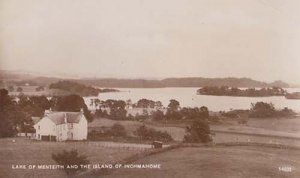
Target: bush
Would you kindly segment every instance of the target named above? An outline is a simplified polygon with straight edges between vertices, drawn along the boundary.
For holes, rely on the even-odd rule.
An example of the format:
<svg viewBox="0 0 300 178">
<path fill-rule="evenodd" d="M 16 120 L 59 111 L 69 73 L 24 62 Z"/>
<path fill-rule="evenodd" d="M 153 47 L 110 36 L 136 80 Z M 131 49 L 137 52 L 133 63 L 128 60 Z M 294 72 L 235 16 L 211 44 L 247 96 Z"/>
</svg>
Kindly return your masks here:
<svg viewBox="0 0 300 178">
<path fill-rule="evenodd" d="M 159 110 L 155 111 L 152 113 L 152 119 L 156 121 L 160 121 L 164 119 L 164 115 L 163 111 Z"/>
<path fill-rule="evenodd" d="M 141 139 L 146 140 L 154 140 L 168 142 L 168 141 L 172 141 L 173 139 L 167 132 L 163 132 L 155 130 L 156 129 L 148 128 L 144 125 L 141 125 L 135 132 L 135 134 L 141 138 Z"/>
<path fill-rule="evenodd" d="M 93 131 L 88 133 L 88 139 L 91 140 L 103 140 L 103 138 L 115 137 L 122 138 L 126 137 L 127 135 L 127 133 L 124 126 L 120 124 L 117 123 L 112 126 L 113 127 L 106 129 L 108 128 L 102 128 L 102 130 L 98 131 Z"/>
<path fill-rule="evenodd" d="M 213 141 L 210 135 L 210 128 L 208 122 L 205 120 L 196 120 L 198 121 L 194 121 L 190 127 L 187 127 L 186 132 L 187 133 L 184 137 L 184 142 L 193 143 L 201 143 L 199 142 L 205 143 Z"/>
<path fill-rule="evenodd" d="M 69 151 L 63 150 L 63 151 L 56 154 L 52 154 L 52 159 L 59 165 L 63 165 L 64 167 L 64 169 L 63 169 L 69 177 L 71 177 L 81 170 L 81 169 L 80 165 L 84 165 L 89 164 L 89 162 L 86 156 L 78 154 L 77 150 L 73 150 Z M 67 167 L 69 166 L 76 166 L 74 167 Z"/>
<path fill-rule="evenodd" d="M 250 113 L 249 115 L 250 117 L 261 118 L 271 117 L 275 115 L 275 109 L 273 104 L 272 103 L 258 102 L 254 104 L 252 102 L 251 107 Z"/>
<path fill-rule="evenodd" d="M 109 133 L 111 136 L 120 137 L 126 137 L 127 134 L 124 126 L 120 124 L 117 123 L 115 124 L 110 128 Z"/>
<path fill-rule="evenodd" d="M 281 110 L 275 110 L 275 108 L 273 104 L 271 103 L 258 102 L 254 104 L 252 102 L 252 106 L 250 112 L 249 117 L 258 118 L 278 117 L 283 117 L 292 116 L 296 114 L 293 110 L 286 108 L 285 108 Z"/>
</svg>

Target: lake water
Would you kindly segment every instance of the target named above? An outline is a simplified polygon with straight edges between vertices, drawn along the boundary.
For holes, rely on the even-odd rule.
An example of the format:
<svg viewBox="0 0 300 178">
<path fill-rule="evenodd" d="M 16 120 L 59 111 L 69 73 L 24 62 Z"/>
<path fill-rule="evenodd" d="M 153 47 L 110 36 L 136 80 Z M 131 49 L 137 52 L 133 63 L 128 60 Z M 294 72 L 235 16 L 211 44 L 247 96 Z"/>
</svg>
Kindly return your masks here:
<svg viewBox="0 0 300 178">
<path fill-rule="evenodd" d="M 260 102 L 258 101 L 268 102 L 268 103 L 272 102 L 276 108 L 282 108 L 287 107 L 292 109 L 296 111 L 300 111 L 300 100 L 288 100 L 283 97 L 241 97 L 219 96 L 197 95 L 196 92 L 198 88 L 118 88 L 122 92 L 104 93 L 100 93 L 98 97 L 101 100 L 113 99 L 122 100 L 126 100 L 131 99 L 132 102 L 135 103 L 140 99 L 144 98 L 162 102 L 164 106 L 168 105 L 170 99 L 175 99 L 179 101 L 182 107 L 197 107 L 206 106 L 212 111 L 227 111 L 231 109 L 248 109 L 251 107 L 251 103 Z M 300 88 L 286 89 L 290 92 L 300 91 Z M 88 104 L 91 97 L 84 98 Z"/>
</svg>

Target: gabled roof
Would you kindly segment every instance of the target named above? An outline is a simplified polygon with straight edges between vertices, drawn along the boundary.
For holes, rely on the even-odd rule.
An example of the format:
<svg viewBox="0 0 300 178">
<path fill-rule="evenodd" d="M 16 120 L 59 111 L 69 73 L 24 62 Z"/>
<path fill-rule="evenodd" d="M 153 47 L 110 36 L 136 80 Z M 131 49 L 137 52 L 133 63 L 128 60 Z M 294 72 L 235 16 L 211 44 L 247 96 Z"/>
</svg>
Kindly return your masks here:
<svg viewBox="0 0 300 178">
<path fill-rule="evenodd" d="M 34 124 L 38 123 L 39 122 L 41 118 L 39 117 L 31 117 Z"/>
<path fill-rule="evenodd" d="M 80 119 L 82 118 L 83 114 L 82 112 L 52 112 L 45 114 L 44 118 L 45 117 L 47 117 L 51 120 L 57 125 L 63 124 L 66 123 L 79 123 Z"/>
</svg>

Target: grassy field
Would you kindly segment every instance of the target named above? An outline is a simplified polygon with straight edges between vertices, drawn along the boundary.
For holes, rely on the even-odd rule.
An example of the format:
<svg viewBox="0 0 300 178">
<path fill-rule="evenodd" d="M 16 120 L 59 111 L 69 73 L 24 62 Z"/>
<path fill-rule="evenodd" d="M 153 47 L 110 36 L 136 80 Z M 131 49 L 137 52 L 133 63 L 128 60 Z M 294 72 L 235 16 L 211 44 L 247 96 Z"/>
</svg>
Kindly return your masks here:
<svg viewBox="0 0 300 178">
<path fill-rule="evenodd" d="M 148 127 L 153 128 L 160 131 L 165 131 L 169 133 L 175 141 L 182 141 L 183 138 L 185 133 L 185 130 L 182 128 L 171 126 L 166 126 L 153 124 L 145 122 L 133 121 L 119 121 L 108 119 L 103 118 L 99 119 L 95 119 L 93 122 L 89 123 L 89 130 L 98 129 L 96 128 L 103 127 L 111 127 L 113 124 L 118 123 L 122 124 L 125 128 L 129 135 L 133 135 L 133 132 L 140 126 L 144 124 Z"/>
<path fill-rule="evenodd" d="M 158 154 L 144 158 L 133 163 L 134 164 L 161 164 L 161 169 L 121 169 L 117 170 L 110 175 L 104 176 L 107 178 L 141 178 L 139 177 L 156 178 L 160 177 L 169 178 L 180 178 L 184 177 L 193 178 L 205 178 L 209 177 L 218 178 L 238 178 L 242 177 L 249 178 L 269 178 L 299 177 L 300 173 L 300 150 L 288 150 L 273 148 L 264 148 L 249 146 L 234 146 L 232 147 L 211 147 L 189 148 L 181 148 Z M 291 172 L 284 172 L 278 169 L 283 167 L 287 167 L 291 168 Z"/>
<path fill-rule="evenodd" d="M 18 178 L 29 177 L 64 178 L 66 177 L 65 173 L 61 170 L 15 170 L 17 169 L 12 170 L 12 164 L 23 164 L 27 165 L 32 164 L 57 164 L 51 159 L 51 154 L 61 151 L 64 149 L 66 150 L 77 149 L 79 153 L 87 156 L 89 161 L 93 164 L 98 163 L 106 164 L 113 163 L 120 160 L 137 153 L 142 151 L 132 149 L 132 150 L 116 148 L 106 148 L 96 143 L 98 142 L 39 142 L 31 140 L 20 138 L 16 139 L 16 143 L 12 142 L 13 138 L 7 139 L 0 139 L 0 159 L 0 178 Z"/>
<path fill-rule="evenodd" d="M 260 128 L 262 129 L 278 131 L 282 131 L 291 133 L 296 132 L 300 132 L 300 118 L 298 117 L 294 117 L 296 118 L 284 118 L 266 119 L 250 119 L 247 124 L 250 127 Z"/>
<path fill-rule="evenodd" d="M 300 118 L 282 118 L 280 119 L 252 119 L 248 121 L 247 125 L 243 125 L 239 124 L 235 121 L 230 121 L 222 124 L 212 125 L 210 126 L 212 130 L 221 131 L 237 132 L 241 133 L 254 134 L 262 134 L 271 136 L 298 137 L 300 138 Z M 131 136 L 137 128 L 143 124 L 154 129 L 162 131 L 166 131 L 172 136 L 175 141 L 182 141 L 185 134 L 185 128 L 188 123 L 172 122 L 166 123 L 158 122 L 154 122 L 146 121 L 148 122 L 128 121 L 118 121 L 107 119 L 101 118 L 103 119 L 96 119 L 91 123 L 89 123 L 89 129 L 91 130 L 102 126 L 111 127 L 113 124 L 118 123 L 122 124 L 126 129 Z M 217 132 L 214 140 L 217 142 L 235 141 L 238 140 L 248 141 L 248 139 L 258 142 L 276 142 L 279 140 L 280 143 L 287 144 L 294 144 L 294 142 L 299 146 L 299 141 L 288 140 L 284 139 L 272 139 L 268 137 L 264 138 L 255 136 L 246 136 L 238 134 L 229 134 Z"/>
</svg>

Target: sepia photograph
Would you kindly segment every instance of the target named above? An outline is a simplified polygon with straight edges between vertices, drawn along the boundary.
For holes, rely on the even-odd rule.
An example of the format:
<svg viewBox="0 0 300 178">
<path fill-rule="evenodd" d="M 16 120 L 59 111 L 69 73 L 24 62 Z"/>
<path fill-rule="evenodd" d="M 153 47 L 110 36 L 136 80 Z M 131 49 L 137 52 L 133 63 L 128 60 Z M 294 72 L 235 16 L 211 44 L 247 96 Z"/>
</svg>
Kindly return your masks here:
<svg viewBox="0 0 300 178">
<path fill-rule="evenodd" d="M 110 0 L 0 0 L 0 178 L 296 178 L 300 176 L 300 1 L 294 0 Z"/>
</svg>

